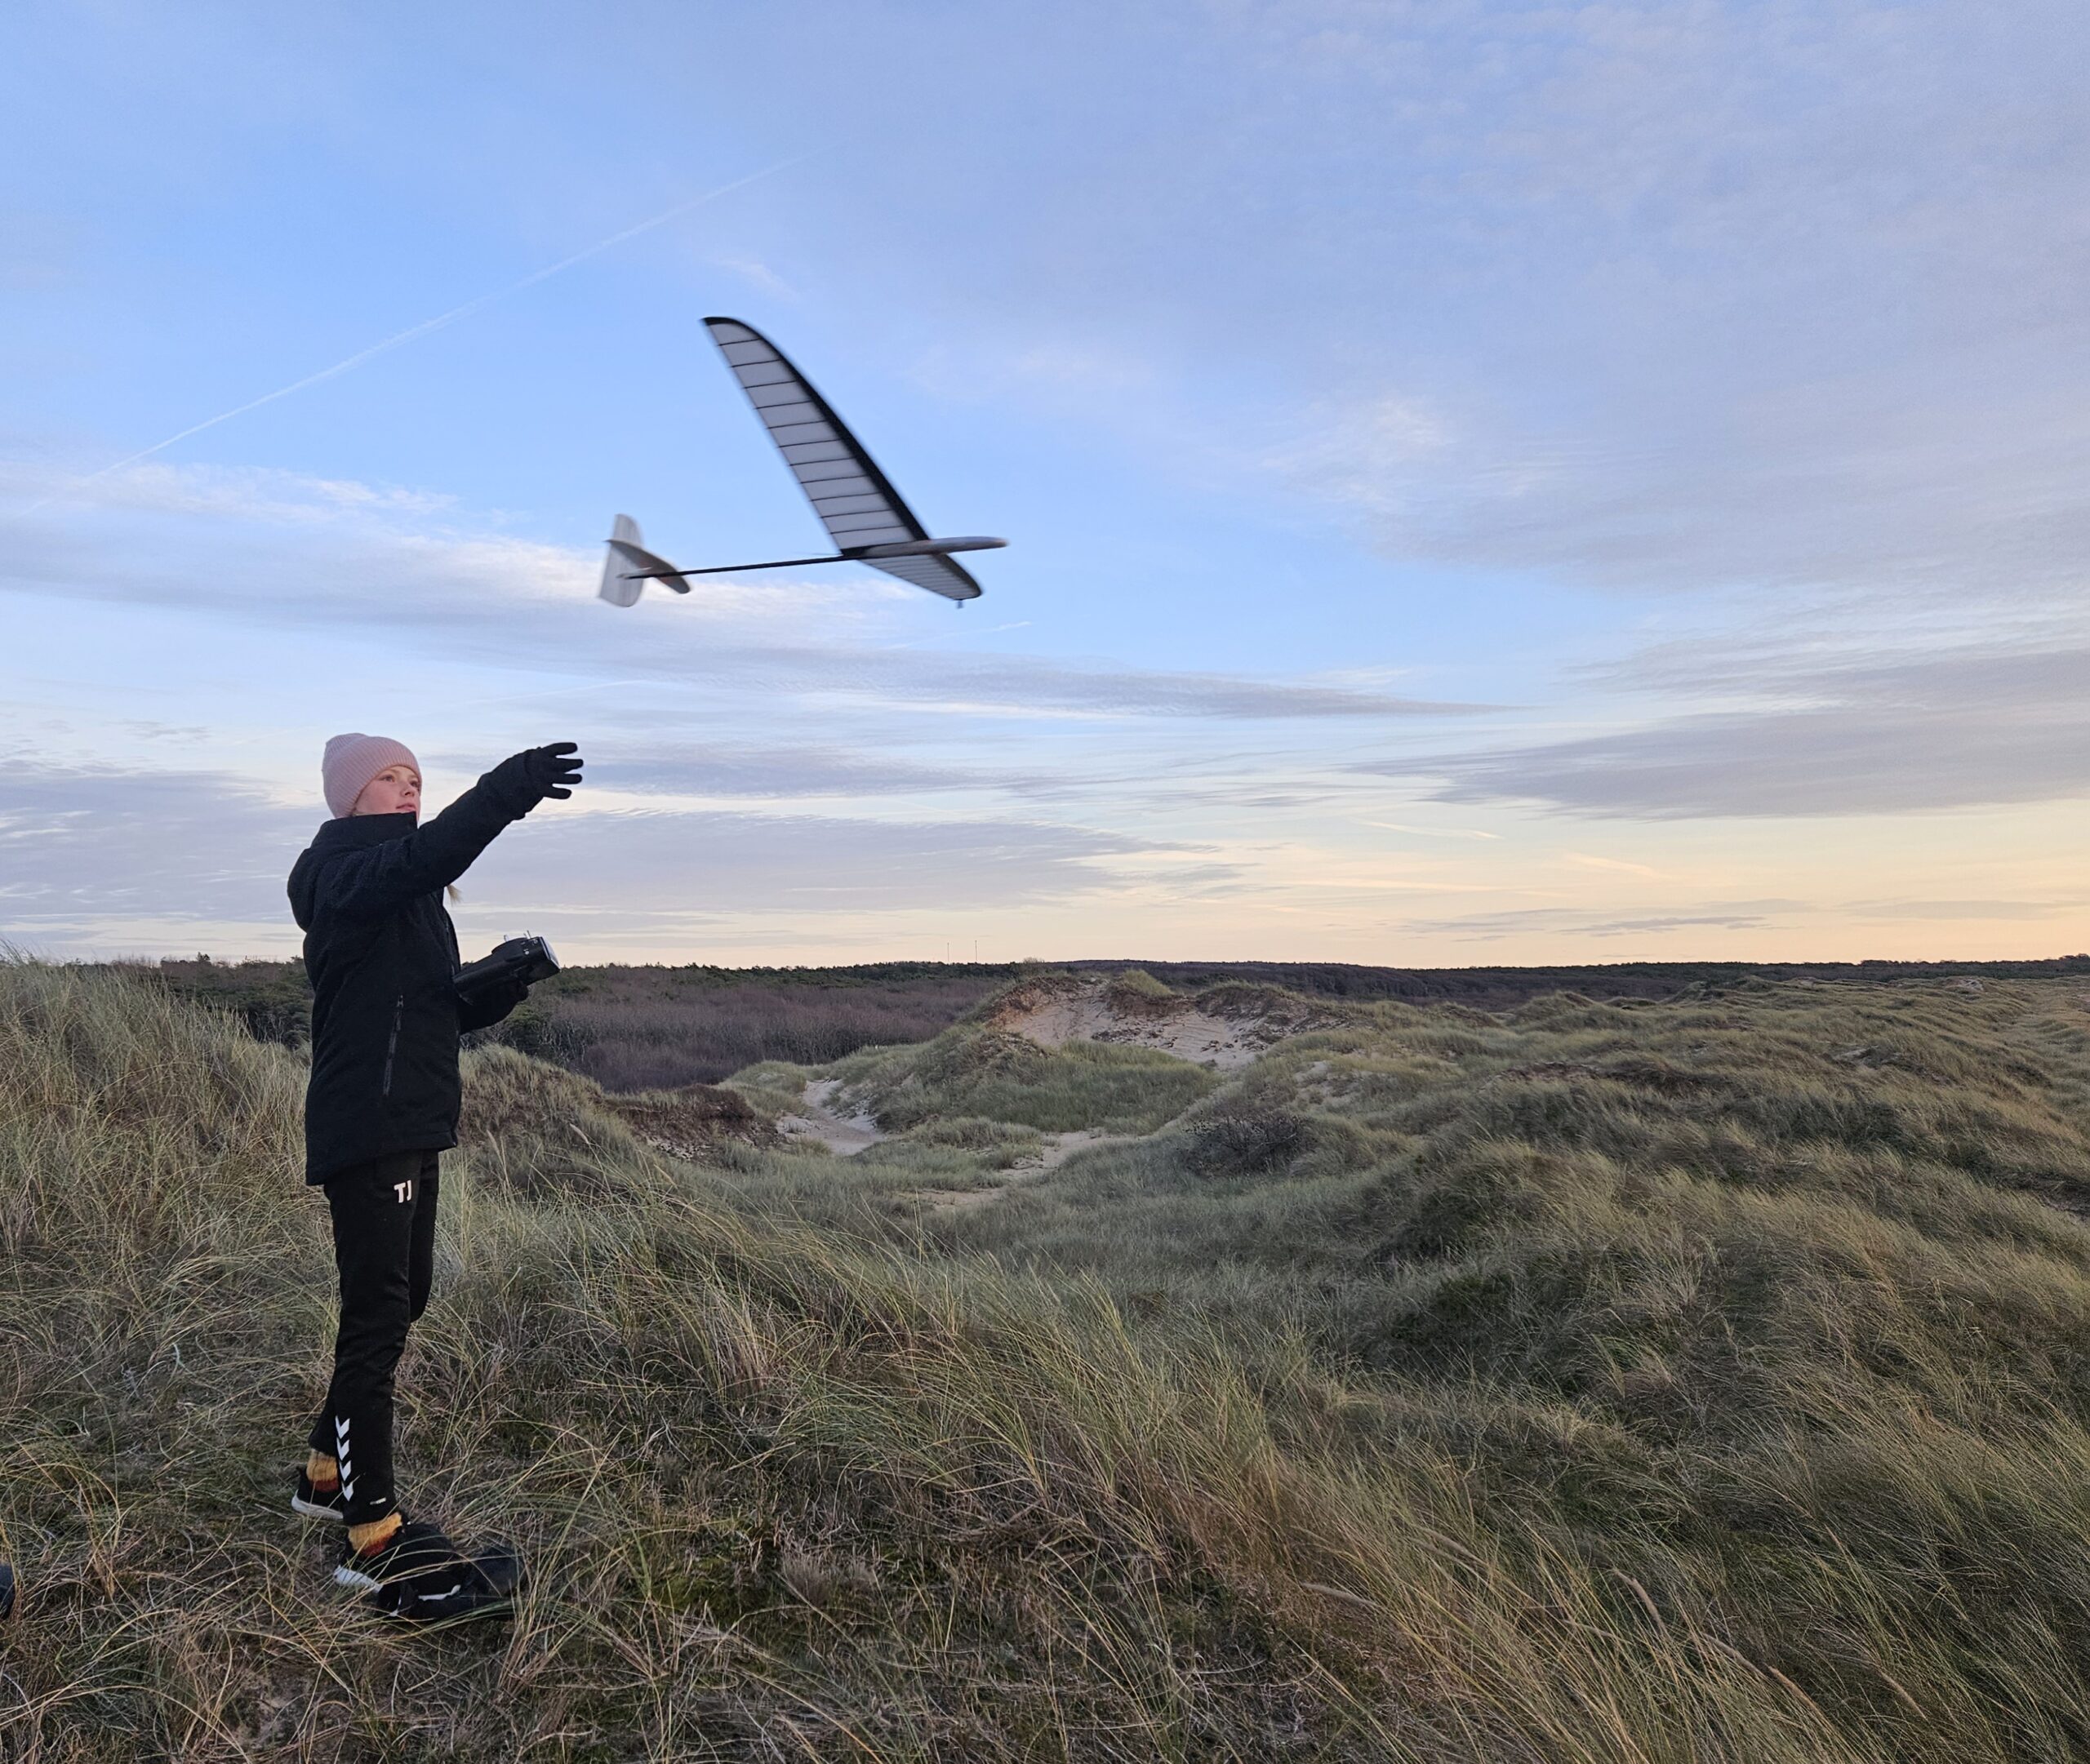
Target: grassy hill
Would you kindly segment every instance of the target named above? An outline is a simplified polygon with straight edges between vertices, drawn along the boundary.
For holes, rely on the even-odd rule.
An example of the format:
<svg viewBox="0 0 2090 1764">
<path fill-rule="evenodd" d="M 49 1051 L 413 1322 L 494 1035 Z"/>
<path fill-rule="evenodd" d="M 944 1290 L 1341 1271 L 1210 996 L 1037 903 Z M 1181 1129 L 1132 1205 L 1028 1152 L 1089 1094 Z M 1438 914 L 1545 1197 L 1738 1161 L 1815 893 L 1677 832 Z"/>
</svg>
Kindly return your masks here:
<svg viewBox="0 0 2090 1764">
<path fill-rule="evenodd" d="M 831 1061 L 868 1045 L 932 1038 L 998 989 L 1040 971 L 1039 965 L 901 962 L 816 968 L 723 968 L 703 965 L 574 967 L 537 988 L 522 1011 L 482 1038 L 567 1066 L 616 1091 L 718 1080 L 758 1060 Z M 1637 962 L 1579 967 L 1402 969 L 1338 963 L 1076 962 L 1068 970 L 1102 976 L 1135 969 L 1185 991 L 1243 982 L 1342 1001 L 1455 1003 L 1498 1011 L 1566 989 L 1600 998 L 1669 998 L 1688 987 L 1761 980 L 2090 979 L 2090 954 L 2039 961 L 1781 964 Z M 149 971 L 175 995 L 237 1012 L 256 1035 L 296 1046 L 309 1038 L 309 987 L 301 962 L 216 962 L 201 956 L 192 961 L 165 960 Z"/>
<path fill-rule="evenodd" d="M 1187 1005 L 1150 980 L 1057 981 L 984 1003 L 922 1043 L 745 1070 L 728 1087 L 618 1095 L 505 1046 L 470 1056 L 465 1148 L 449 1162 L 437 1300 L 408 1353 L 402 1437 L 414 1495 L 456 1525 L 520 1538 L 538 1575 L 515 1624 L 402 1641 L 341 1606 L 282 1496 L 324 1376 L 331 1282 L 322 1211 L 299 1182 L 297 1055 L 121 972 L 0 966 L 0 1532 L 24 1576 L 24 1617 L 0 1637 L 0 1757 L 1200 1759 L 2063 1761 L 2090 1750 L 2090 987 L 2074 977 L 1739 980 L 1661 1002 L 1549 995 L 1501 1013 L 1222 985 Z M 872 1122 L 883 1137 L 843 1159 L 787 1131 L 816 1106 Z M 1152 1044 L 1188 1024 L 1229 1042 L 1218 1069 Z M 1046 1013 L 1078 1004 L 1099 1038 L 1039 1039 Z"/>
</svg>

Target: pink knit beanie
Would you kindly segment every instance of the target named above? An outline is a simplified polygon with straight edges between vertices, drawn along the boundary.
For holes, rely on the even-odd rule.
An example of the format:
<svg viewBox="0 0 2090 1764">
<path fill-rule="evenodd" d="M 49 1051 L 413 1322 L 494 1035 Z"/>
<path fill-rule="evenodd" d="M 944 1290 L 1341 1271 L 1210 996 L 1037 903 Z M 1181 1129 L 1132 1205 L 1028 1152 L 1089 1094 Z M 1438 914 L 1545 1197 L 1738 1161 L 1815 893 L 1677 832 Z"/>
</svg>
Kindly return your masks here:
<svg viewBox="0 0 2090 1764">
<path fill-rule="evenodd" d="M 358 733 L 337 735 L 327 741 L 322 766 L 324 796 L 334 818 L 348 817 L 363 789 L 381 771 L 391 766 L 403 764 L 420 772 L 419 762 L 410 749 L 395 740 Z"/>
</svg>

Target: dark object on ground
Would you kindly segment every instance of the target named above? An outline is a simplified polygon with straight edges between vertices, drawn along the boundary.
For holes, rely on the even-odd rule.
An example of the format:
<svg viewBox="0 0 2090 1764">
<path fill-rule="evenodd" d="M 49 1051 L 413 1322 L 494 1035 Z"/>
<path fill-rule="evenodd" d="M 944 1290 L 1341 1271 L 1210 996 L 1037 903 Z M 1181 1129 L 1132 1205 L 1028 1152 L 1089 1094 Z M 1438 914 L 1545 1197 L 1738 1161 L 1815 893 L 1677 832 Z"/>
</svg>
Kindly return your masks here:
<svg viewBox="0 0 2090 1764">
<path fill-rule="evenodd" d="M 15 1604 L 16 1588 L 14 1571 L 10 1565 L 0 1562 L 0 1620 L 4 1620 L 12 1615 Z"/>
<path fill-rule="evenodd" d="M 425 1522 L 408 1521 L 382 1548 L 367 1557 L 345 1545 L 334 1577 L 339 1584 L 368 1591 L 367 1606 L 385 1616 L 418 1625 L 448 1623 L 470 1618 L 507 1614 L 523 1578 L 522 1558 L 512 1544 L 496 1541 L 469 1554 L 459 1549 L 438 1527 Z"/>
<path fill-rule="evenodd" d="M 560 972 L 560 965 L 549 944 L 542 937 L 526 936 L 503 941 L 487 957 L 460 968 L 452 984 L 462 1008 L 468 1010 L 482 998 L 518 984 L 527 988 Z"/>
<path fill-rule="evenodd" d="M 446 1581 L 443 1590 L 411 1590 L 388 1585 L 371 1594 L 365 1602 L 388 1619 L 420 1628 L 443 1627 L 474 1620 L 509 1616 L 526 1575 L 521 1553 L 511 1544 L 494 1543 L 462 1559 L 456 1579 Z"/>
</svg>

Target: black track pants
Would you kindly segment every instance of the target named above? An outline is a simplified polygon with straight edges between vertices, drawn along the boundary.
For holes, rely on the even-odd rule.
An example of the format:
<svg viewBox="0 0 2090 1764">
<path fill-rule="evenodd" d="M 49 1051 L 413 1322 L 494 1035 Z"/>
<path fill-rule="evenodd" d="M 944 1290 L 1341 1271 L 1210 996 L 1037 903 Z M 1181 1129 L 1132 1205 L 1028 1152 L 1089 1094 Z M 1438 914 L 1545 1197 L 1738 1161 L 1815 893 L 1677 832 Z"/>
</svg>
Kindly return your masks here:
<svg viewBox="0 0 2090 1764">
<path fill-rule="evenodd" d="M 383 1517 L 396 1507 L 393 1455 L 394 1377 L 411 1322 L 421 1316 L 429 1296 L 439 1186 L 437 1151 L 398 1153 L 345 1171 L 323 1185 L 330 1206 L 340 1290 L 340 1309 L 333 1374 L 327 1402 L 310 1436 L 311 1449 L 340 1460 L 349 1524 L 363 1524 Z"/>
</svg>

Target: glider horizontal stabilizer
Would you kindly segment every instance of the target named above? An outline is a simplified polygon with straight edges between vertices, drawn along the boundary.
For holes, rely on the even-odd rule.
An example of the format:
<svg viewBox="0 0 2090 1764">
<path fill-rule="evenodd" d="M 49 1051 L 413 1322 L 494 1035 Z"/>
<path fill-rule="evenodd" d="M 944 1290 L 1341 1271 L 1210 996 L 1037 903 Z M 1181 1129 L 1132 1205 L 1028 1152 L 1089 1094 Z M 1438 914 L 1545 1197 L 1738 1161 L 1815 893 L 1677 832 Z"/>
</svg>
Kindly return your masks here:
<svg viewBox="0 0 2090 1764">
<path fill-rule="evenodd" d="M 878 466 L 816 390 L 772 343 L 753 327 L 731 318 L 709 317 L 704 322 L 838 550 L 838 558 L 860 562 L 955 602 L 976 598 L 982 592 L 976 580 L 947 555 L 947 549 L 983 548 L 934 541 Z"/>
</svg>

